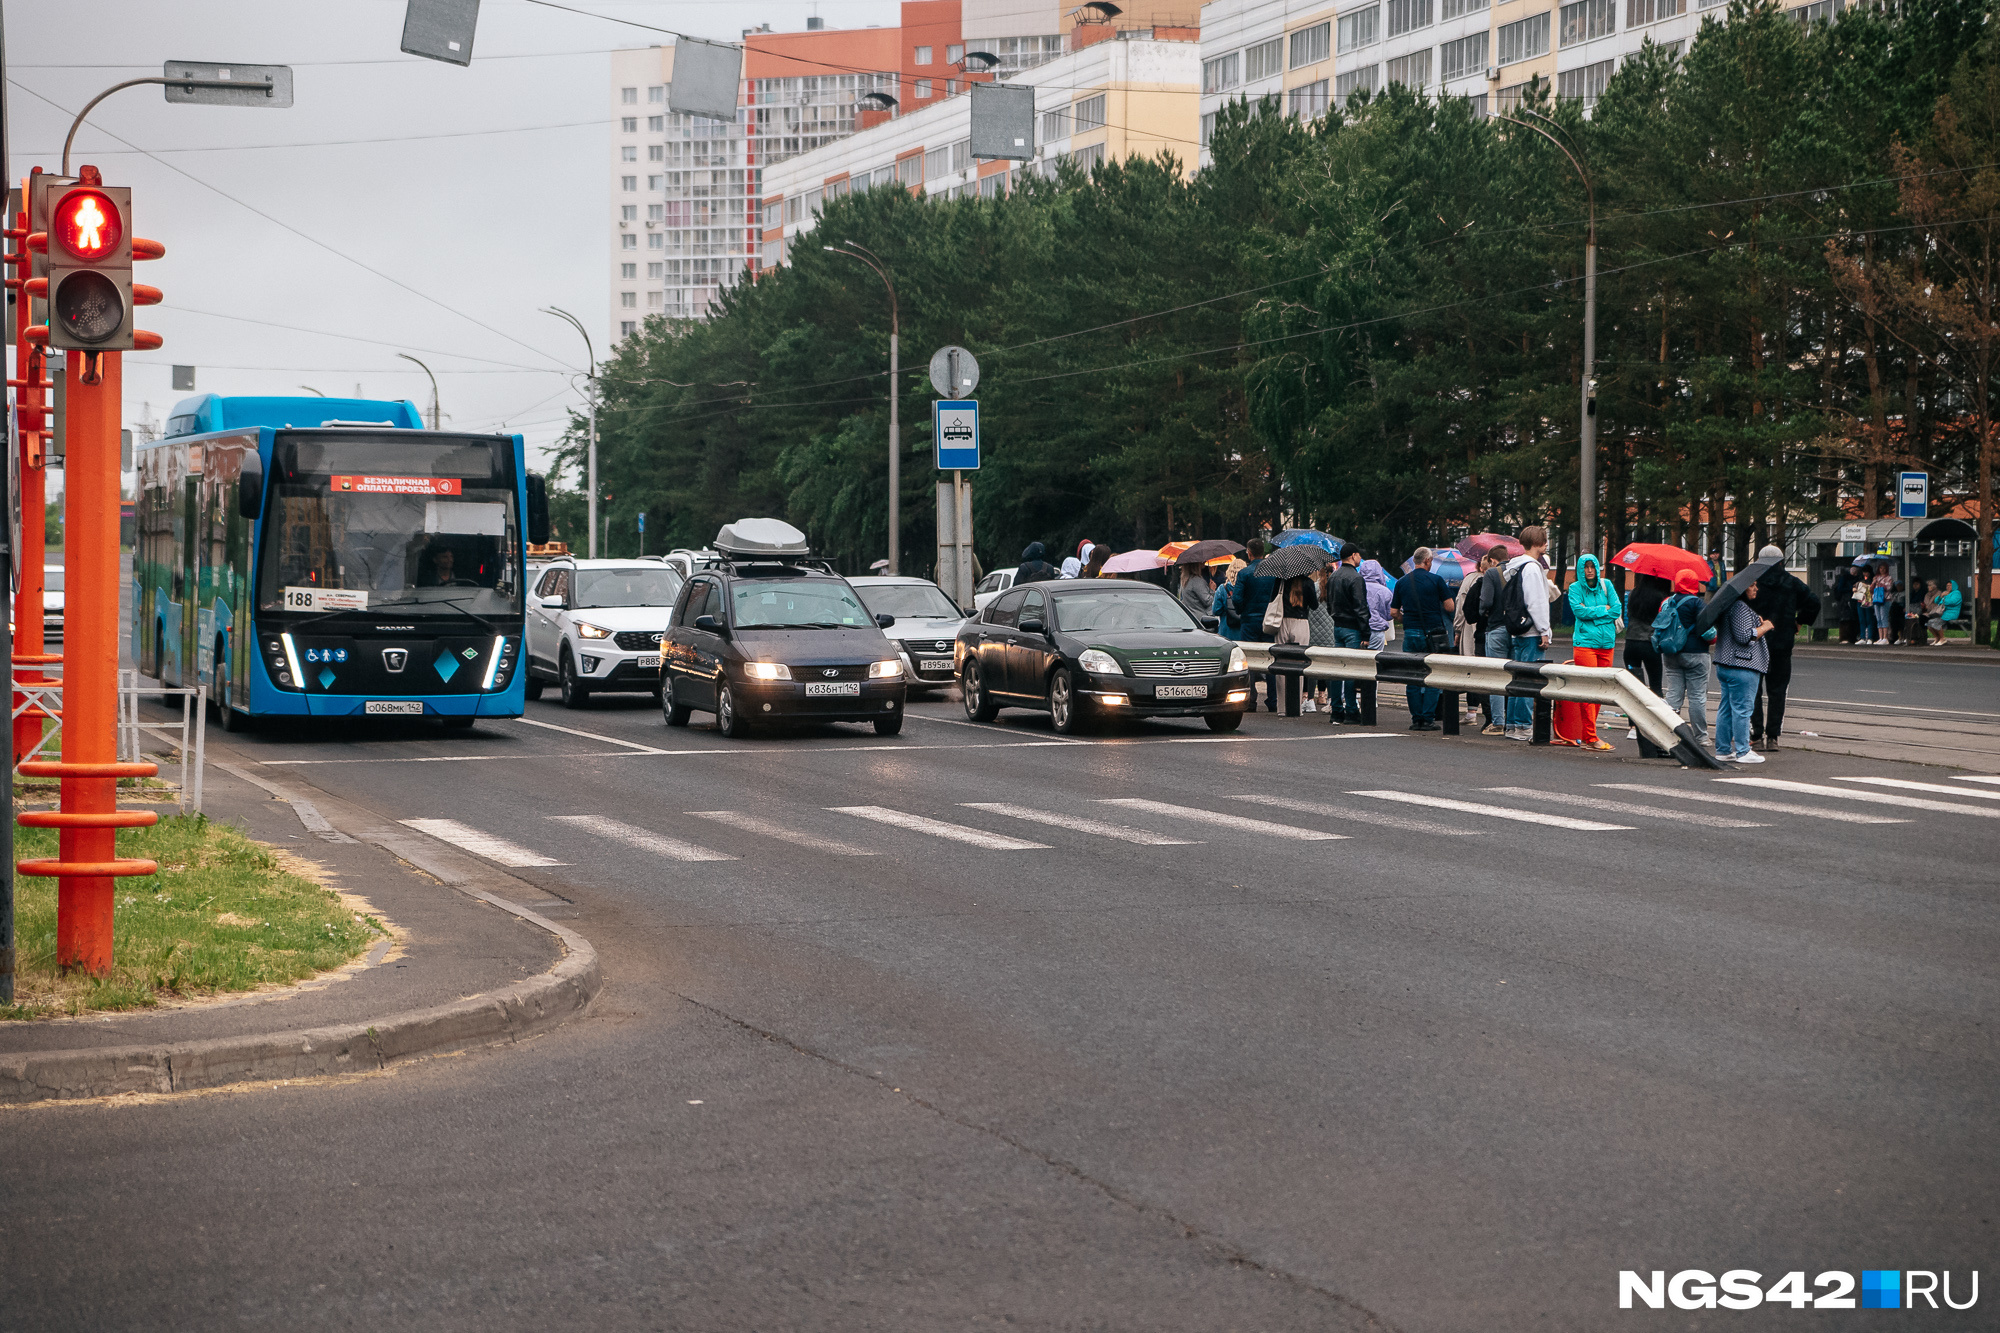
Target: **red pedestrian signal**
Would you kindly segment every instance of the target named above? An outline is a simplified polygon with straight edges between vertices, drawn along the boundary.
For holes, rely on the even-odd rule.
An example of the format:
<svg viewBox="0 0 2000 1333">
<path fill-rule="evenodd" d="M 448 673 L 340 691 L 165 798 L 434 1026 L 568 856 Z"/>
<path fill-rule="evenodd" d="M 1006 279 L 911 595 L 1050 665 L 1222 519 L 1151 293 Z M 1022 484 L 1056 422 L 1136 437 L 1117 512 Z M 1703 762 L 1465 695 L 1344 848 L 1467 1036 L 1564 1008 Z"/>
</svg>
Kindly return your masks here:
<svg viewBox="0 0 2000 1333">
<path fill-rule="evenodd" d="M 75 259 L 90 263 L 102 261 L 116 251 L 124 235 L 123 224 L 117 206 L 100 190 L 78 189 L 70 192 L 61 199 L 54 222 L 55 239 Z"/>
<path fill-rule="evenodd" d="M 59 194 L 48 218 L 46 295 L 50 346 L 83 351 L 133 350 L 134 346 L 132 267 L 135 249 L 129 223 L 130 188 L 102 186 L 92 168 L 84 167 L 82 183 Z"/>
</svg>

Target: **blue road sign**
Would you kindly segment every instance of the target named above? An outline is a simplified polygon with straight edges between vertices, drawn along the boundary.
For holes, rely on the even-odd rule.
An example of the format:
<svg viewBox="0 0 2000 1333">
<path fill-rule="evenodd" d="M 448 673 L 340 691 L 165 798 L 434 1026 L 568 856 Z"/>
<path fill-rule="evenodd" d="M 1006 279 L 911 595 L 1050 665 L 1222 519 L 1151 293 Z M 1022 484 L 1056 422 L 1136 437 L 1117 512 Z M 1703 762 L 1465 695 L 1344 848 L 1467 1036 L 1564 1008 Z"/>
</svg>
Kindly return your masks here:
<svg viewBox="0 0 2000 1333">
<path fill-rule="evenodd" d="M 637 531 L 642 534 L 646 531 L 646 515 L 642 510 L 637 516 Z"/>
<path fill-rule="evenodd" d="M 978 401 L 969 400 L 941 400 L 934 403 L 934 446 L 937 468 L 941 470 L 977 470 L 980 466 L 980 451 Z"/>
<path fill-rule="evenodd" d="M 1928 513 L 1928 474 L 1924 472 L 1907 472 L 1900 472 L 1898 494 L 1899 518 L 1926 518 Z"/>
</svg>

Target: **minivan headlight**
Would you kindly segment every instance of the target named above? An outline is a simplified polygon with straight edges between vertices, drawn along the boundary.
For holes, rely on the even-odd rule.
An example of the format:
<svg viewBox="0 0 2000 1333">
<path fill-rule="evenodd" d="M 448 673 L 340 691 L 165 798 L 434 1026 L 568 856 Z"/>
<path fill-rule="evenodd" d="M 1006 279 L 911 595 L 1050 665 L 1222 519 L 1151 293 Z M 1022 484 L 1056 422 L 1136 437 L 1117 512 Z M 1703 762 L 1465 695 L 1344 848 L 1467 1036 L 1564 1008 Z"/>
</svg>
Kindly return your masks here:
<svg viewBox="0 0 2000 1333">
<path fill-rule="evenodd" d="M 1232 649 L 1227 666 L 1227 672 L 1233 673 L 1247 670 L 1247 659 L 1243 649 L 1239 646 Z"/>
<path fill-rule="evenodd" d="M 745 675 L 750 679 L 770 681 L 792 679 L 788 664 L 772 662 L 749 662 L 744 665 Z"/>
<path fill-rule="evenodd" d="M 1089 649 L 1082 653 L 1078 660 L 1082 669 L 1092 674 L 1115 675 L 1122 675 L 1123 671 L 1120 665 L 1112 655 L 1102 649 Z"/>
<path fill-rule="evenodd" d="M 904 670 L 901 658 L 873 662 L 869 669 L 869 678 L 874 679 L 891 679 L 903 676 Z"/>
</svg>

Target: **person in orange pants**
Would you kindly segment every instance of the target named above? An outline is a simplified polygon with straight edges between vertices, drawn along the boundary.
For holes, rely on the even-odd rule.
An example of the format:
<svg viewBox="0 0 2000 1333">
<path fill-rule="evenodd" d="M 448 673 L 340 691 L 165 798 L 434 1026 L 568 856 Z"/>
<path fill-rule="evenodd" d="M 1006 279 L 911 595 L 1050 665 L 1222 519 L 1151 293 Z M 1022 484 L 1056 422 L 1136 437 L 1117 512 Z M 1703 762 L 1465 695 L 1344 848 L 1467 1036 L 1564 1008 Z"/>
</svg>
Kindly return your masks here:
<svg viewBox="0 0 2000 1333">
<path fill-rule="evenodd" d="M 1573 637 L 1573 658 L 1579 666 L 1613 666 L 1613 652 L 1624 624 L 1624 605 L 1618 590 L 1602 575 L 1595 556 L 1584 555 L 1579 563 L 1579 576 L 1567 589 L 1567 600 L 1575 622 Z M 1598 704 L 1581 704 L 1582 724 L 1579 748 L 1597 751 L 1612 751 L 1616 747 L 1599 737 L 1596 727 Z"/>
</svg>

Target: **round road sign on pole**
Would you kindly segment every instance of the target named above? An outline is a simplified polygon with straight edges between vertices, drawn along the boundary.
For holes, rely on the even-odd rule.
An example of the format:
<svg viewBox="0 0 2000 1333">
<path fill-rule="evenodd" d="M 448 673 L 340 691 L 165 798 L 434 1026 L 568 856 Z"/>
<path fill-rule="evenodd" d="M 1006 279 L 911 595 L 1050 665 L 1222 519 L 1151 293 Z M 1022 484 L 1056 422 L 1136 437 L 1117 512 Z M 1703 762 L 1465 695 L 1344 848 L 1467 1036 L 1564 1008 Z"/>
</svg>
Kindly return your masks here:
<svg viewBox="0 0 2000 1333">
<path fill-rule="evenodd" d="M 970 397 L 978 383 L 980 374 L 978 363 L 969 351 L 959 346 L 949 345 L 935 352 L 929 363 L 930 379 L 937 392 L 946 399 L 961 399 Z"/>
</svg>

